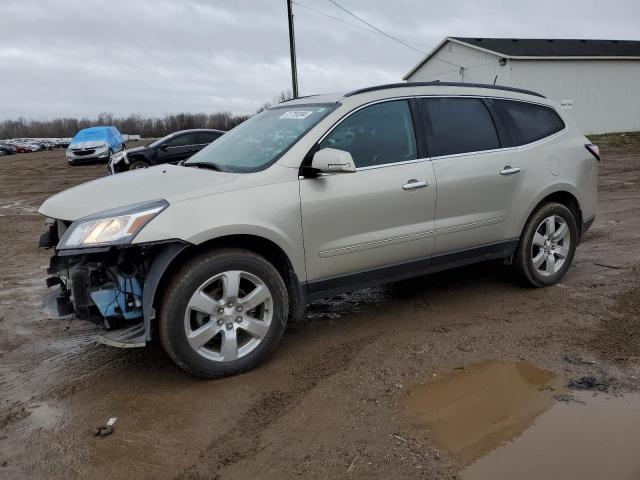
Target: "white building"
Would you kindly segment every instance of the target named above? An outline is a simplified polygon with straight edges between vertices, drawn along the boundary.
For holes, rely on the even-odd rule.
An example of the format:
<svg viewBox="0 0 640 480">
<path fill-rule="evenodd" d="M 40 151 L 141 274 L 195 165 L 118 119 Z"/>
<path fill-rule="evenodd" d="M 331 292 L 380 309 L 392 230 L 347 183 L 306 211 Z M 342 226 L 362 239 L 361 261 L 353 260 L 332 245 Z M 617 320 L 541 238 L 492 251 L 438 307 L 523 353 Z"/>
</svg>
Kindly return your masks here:
<svg viewBox="0 0 640 480">
<path fill-rule="evenodd" d="M 480 38 L 447 37 L 441 42 L 409 72 L 402 78 L 410 82 L 431 81 L 497 84 L 533 90 L 560 103 L 573 117 L 586 133 L 600 133 L 640 131 L 640 41 L 540 39 Z"/>
</svg>

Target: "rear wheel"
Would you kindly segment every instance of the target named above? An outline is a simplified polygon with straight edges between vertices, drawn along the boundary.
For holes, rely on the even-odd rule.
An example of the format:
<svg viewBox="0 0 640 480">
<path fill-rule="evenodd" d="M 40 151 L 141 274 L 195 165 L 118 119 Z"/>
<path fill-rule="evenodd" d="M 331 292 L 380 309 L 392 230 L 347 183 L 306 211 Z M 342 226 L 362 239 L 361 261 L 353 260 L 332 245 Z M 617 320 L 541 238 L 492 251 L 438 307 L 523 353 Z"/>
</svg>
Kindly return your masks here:
<svg viewBox="0 0 640 480">
<path fill-rule="evenodd" d="M 215 378 L 244 372 L 260 364 L 276 347 L 284 331 L 288 309 L 288 298 L 284 282 L 275 268 L 262 257 L 248 251 L 236 249 L 224 249 L 201 255 L 188 262 L 171 280 L 159 310 L 159 322 L 160 336 L 163 347 L 176 364 L 189 373 L 200 377 Z"/>
<path fill-rule="evenodd" d="M 557 282 L 564 276 L 571 264 L 577 244 L 578 236 L 576 221 L 572 212 L 564 205 L 557 203 L 545 203 L 534 212 L 525 226 L 514 260 L 514 265 L 521 279 L 530 285 L 540 287 L 551 285 Z"/>
</svg>

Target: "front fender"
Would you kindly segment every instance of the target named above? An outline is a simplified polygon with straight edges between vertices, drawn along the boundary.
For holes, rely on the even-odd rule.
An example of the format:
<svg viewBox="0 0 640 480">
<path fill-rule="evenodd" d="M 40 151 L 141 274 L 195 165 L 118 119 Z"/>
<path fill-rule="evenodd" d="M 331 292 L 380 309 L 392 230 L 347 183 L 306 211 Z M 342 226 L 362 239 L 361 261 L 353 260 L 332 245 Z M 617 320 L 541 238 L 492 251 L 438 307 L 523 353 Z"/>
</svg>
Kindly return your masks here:
<svg viewBox="0 0 640 480">
<path fill-rule="evenodd" d="M 171 205 L 146 226 L 135 239 L 135 243 L 154 242 L 162 240 L 179 239 L 194 245 L 199 245 L 218 238 L 239 235 L 247 235 L 263 238 L 278 246 L 288 258 L 297 277 L 302 281 L 306 281 L 302 229 L 300 213 L 298 178 L 291 181 L 284 181 L 197 197 L 174 202 L 170 200 Z M 285 172 L 294 175 L 298 172 Z"/>
</svg>

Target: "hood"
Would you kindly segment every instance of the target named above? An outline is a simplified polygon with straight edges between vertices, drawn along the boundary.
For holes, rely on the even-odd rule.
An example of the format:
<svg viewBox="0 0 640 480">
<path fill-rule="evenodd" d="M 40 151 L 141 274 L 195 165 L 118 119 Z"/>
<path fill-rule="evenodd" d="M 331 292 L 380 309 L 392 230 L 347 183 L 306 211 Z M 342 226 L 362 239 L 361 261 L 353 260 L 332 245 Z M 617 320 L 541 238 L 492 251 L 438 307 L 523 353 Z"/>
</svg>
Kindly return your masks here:
<svg viewBox="0 0 640 480">
<path fill-rule="evenodd" d="M 146 151 L 148 150 L 148 146 L 139 146 L 122 150 L 110 158 L 110 162 L 115 164 L 119 163 L 124 160 L 128 164 L 128 156 L 134 154 Z"/>
<path fill-rule="evenodd" d="M 128 148 L 122 151 L 125 152 L 128 156 L 128 154 L 140 152 L 148 149 L 148 146 L 137 146 L 139 147 Z"/>
<path fill-rule="evenodd" d="M 142 202 L 163 199 L 171 203 L 198 196 L 215 193 L 225 185 L 227 190 L 233 188 L 239 175 L 230 173 L 219 172 L 192 167 L 182 167 L 168 164 L 143 169 L 139 169 L 101 178 L 76 186 L 52 196 L 43 203 L 39 210 L 41 214 L 53 218 L 70 221 L 103 211 Z"/>
</svg>

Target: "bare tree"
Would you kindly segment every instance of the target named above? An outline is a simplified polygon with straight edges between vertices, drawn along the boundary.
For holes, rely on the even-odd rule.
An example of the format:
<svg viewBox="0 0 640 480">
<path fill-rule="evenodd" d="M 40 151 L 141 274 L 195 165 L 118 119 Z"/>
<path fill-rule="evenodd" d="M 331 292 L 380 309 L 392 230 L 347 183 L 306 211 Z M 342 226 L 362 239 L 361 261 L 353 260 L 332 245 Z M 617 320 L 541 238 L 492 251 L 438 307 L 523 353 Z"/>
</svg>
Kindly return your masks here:
<svg viewBox="0 0 640 480">
<path fill-rule="evenodd" d="M 0 139 L 36 137 L 72 137 L 81 129 L 93 126 L 115 126 L 123 133 L 138 134 L 144 137 L 160 137 L 179 130 L 198 128 L 210 128 L 228 131 L 249 118 L 249 115 L 236 115 L 230 112 L 221 111 L 212 113 L 183 113 L 168 115 L 162 118 L 154 117 L 146 117 L 132 114 L 125 118 L 119 118 L 108 112 L 101 112 L 96 119 L 82 118 L 58 118 L 48 121 L 28 120 L 23 117 L 13 120 L 0 121 Z M 265 102 L 256 112 L 257 113 L 293 98 L 291 90 L 283 90 L 269 102 Z"/>
<path fill-rule="evenodd" d="M 0 138 L 55 137 L 72 137 L 81 129 L 93 126 L 108 126 L 115 125 L 122 133 L 139 134 L 143 137 L 160 137 L 175 131 L 194 128 L 212 128 L 227 131 L 246 120 L 249 115 L 235 115 L 230 112 L 216 112 L 211 114 L 201 113 L 196 114 L 188 113 L 169 115 L 162 118 L 152 117 L 144 117 L 140 115 L 131 115 L 125 118 L 118 118 L 107 112 L 102 112 L 96 119 L 82 118 L 57 118 L 49 121 L 29 120 L 22 117 L 15 120 L 8 120 L 0 121 Z"/>
</svg>

